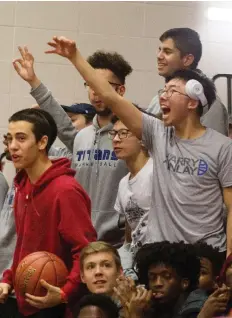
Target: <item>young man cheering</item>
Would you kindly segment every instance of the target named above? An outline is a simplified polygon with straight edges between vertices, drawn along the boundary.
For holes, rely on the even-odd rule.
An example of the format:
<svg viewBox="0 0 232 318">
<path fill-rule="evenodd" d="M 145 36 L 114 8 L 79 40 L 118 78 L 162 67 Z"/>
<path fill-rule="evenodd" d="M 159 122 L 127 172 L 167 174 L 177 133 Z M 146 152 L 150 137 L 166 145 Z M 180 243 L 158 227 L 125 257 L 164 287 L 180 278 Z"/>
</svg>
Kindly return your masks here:
<svg viewBox="0 0 232 318">
<path fill-rule="evenodd" d="M 214 85 L 210 80 L 191 70 L 185 70 L 174 73 L 167 82 L 164 89 L 160 93 L 160 103 L 163 114 L 163 122 L 146 114 L 142 114 L 134 105 L 115 92 L 103 76 L 97 73 L 81 55 L 74 41 L 63 38 L 53 37 L 54 41 L 48 43 L 54 48 L 47 53 L 54 53 L 68 58 L 87 82 L 98 95 L 111 109 L 137 138 L 142 139 L 145 145 L 150 152 L 154 162 L 152 199 L 148 222 L 147 242 L 154 242 L 166 240 L 173 241 L 183 241 L 191 243 L 201 240 L 218 248 L 223 253 L 226 249 L 226 237 L 223 226 L 223 201 L 228 209 L 227 231 L 227 253 L 230 254 L 232 250 L 232 141 L 228 138 L 210 128 L 203 127 L 200 121 L 201 115 L 205 113 L 216 97 Z"/>
</svg>

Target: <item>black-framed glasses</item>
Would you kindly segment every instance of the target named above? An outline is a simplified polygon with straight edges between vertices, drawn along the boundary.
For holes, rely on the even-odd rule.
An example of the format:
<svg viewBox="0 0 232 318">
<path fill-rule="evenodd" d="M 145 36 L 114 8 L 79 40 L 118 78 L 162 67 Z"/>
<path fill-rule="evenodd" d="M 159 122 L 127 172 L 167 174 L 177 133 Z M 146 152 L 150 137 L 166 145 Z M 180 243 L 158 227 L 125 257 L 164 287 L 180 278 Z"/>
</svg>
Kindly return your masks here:
<svg viewBox="0 0 232 318">
<path fill-rule="evenodd" d="M 172 93 L 177 93 L 181 95 L 189 97 L 188 95 L 178 91 L 172 88 L 171 88 L 167 90 L 165 89 L 160 89 L 158 92 L 159 99 L 164 93 L 166 95 L 166 99 L 167 97 L 168 99 L 172 97 L 171 96 L 174 94 Z"/>
<path fill-rule="evenodd" d="M 128 136 L 132 133 L 127 129 L 119 129 L 121 130 L 116 131 L 118 130 L 112 130 L 108 131 L 108 135 L 109 139 L 113 140 L 118 134 L 118 137 L 120 140 L 128 138 Z"/>
<path fill-rule="evenodd" d="M 115 83 L 108 81 L 108 83 L 112 86 L 116 88 L 120 86 L 122 86 L 122 84 Z M 89 88 L 90 87 L 88 83 L 86 82 L 85 81 L 84 86 L 85 88 Z"/>
</svg>

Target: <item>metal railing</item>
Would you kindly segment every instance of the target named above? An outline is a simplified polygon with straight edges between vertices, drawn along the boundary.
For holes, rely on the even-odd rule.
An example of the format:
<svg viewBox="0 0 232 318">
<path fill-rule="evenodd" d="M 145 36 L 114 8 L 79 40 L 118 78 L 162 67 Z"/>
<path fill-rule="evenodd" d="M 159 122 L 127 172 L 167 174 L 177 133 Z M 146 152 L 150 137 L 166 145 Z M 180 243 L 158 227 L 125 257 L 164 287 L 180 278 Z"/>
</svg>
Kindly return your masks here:
<svg viewBox="0 0 232 318">
<path fill-rule="evenodd" d="M 232 78 L 232 74 L 215 74 L 217 75 L 213 76 L 212 80 L 215 82 L 218 78 L 226 78 L 227 82 L 227 102 L 228 112 L 230 116 L 232 112 L 232 95 L 231 88 Z"/>
</svg>

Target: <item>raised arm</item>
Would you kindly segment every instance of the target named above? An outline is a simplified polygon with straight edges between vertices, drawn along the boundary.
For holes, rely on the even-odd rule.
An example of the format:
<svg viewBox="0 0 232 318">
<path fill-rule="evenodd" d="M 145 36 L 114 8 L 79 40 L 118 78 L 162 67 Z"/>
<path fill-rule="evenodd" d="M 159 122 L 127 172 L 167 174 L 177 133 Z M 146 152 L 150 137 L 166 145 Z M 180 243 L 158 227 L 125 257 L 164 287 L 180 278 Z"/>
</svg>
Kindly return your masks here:
<svg viewBox="0 0 232 318">
<path fill-rule="evenodd" d="M 73 145 L 75 137 L 77 132 L 71 121 L 69 117 L 57 101 L 52 95 L 45 85 L 43 85 L 36 75 L 34 69 L 34 58 L 32 54 L 28 51 L 27 46 L 23 48 L 19 47 L 19 51 L 21 55 L 21 59 L 17 59 L 12 63 L 18 75 L 30 85 L 32 89 L 31 94 L 35 99 L 38 105 L 43 109 L 51 114 L 55 121 L 57 125 L 58 131 L 58 136 L 61 141 L 65 144 L 67 148 L 71 151 L 73 150 Z"/>
<path fill-rule="evenodd" d="M 122 121 L 137 137 L 141 139 L 142 135 L 142 113 L 129 101 L 128 101 L 115 92 L 115 91 L 105 78 L 98 74 L 82 56 L 77 48 L 75 42 L 64 37 L 54 37 L 52 42 L 47 42 L 54 49 L 45 52 L 48 53 L 53 53 L 68 58 L 78 71 L 84 79 L 106 105 L 111 108 L 112 112 L 116 114 Z"/>
</svg>

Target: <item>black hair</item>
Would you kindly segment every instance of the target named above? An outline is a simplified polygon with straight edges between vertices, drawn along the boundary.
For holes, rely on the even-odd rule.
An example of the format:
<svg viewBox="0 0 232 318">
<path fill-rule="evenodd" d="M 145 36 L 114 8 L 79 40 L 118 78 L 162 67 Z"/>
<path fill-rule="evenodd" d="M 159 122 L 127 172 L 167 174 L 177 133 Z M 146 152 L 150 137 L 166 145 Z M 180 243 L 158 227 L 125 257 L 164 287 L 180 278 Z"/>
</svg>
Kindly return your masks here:
<svg viewBox="0 0 232 318">
<path fill-rule="evenodd" d="M 77 311 L 76 310 L 75 318 L 78 318 L 79 315 L 81 310 L 85 307 L 90 306 L 95 306 L 101 309 L 107 316 L 107 318 L 119 318 L 119 309 L 117 306 L 110 297 L 102 294 L 91 294 L 85 296 L 80 300 Z"/>
<path fill-rule="evenodd" d="M 32 130 L 35 136 L 37 143 L 45 134 L 48 138 L 48 142 L 46 148 L 46 150 L 47 154 L 51 146 L 55 140 L 57 136 L 57 126 L 52 116 L 47 112 L 41 109 L 31 108 L 27 108 L 29 109 L 24 109 L 19 111 L 15 113 L 10 117 L 8 121 L 10 122 L 25 121 L 31 123 L 33 126 Z"/>
<path fill-rule="evenodd" d="M 192 291 L 197 288 L 200 271 L 200 261 L 195 252 L 192 245 L 182 242 L 178 242 L 171 243 L 167 241 L 163 241 L 144 245 L 136 254 L 134 263 L 135 265 L 135 271 L 137 272 L 138 278 L 140 284 L 145 284 L 148 288 L 148 271 L 150 266 L 162 264 L 166 266 L 170 267 L 175 270 L 180 279 L 184 278 L 189 280 L 188 292 Z"/>
<path fill-rule="evenodd" d="M 161 35 L 159 39 L 162 43 L 163 42 L 168 39 L 172 39 L 175 44 L 176 48 L 180 51 L 181 57 L 185 56 L 186 55 L 191 54 L 194 56 L 194 60 L 192 64 L 190 66 L 191 69 L 196 69 L 202 55 L 202 44 L 198 33 L 192 29 L 188 28 L 174 28 L 168 30 Z"/>
<path fill-rule="evenodd" d="M 173 79 L 177 78 L 185 81 L 186 82 L 192 79 L 196 80 L 202 84 L 205 96 L 207 100 L 208 106 L 209 109 L 210 107 L 215 100 L 216 98 L 216 89 L 214 84 L 212 80 L 211 80 L 205 75 L 196 71 L 186 69 L 184 70 L 179 70 L 175 72 L 170 76 L 166 78 L 166 83 Z M 200 117 L 201 116 L 203 112 L 203 106 L 199 100 L 199 104 L 197 110 L 197 111 Z"/>
<path fill-rule="evenodd" d="M 209 260 L 211 262 L 213 271 L 213 275 L 216 277 L 219 276 L 221 269 L 225 260 L 225 259 L 222 254 L 224 253 L 220 253 L 218 248 L 213 247 L 212 245 L 208 245 L 207 243 L 203 242 L 198 242 L 193 245 L 196 251 L 197 256 L 201 258 L 205 258 Z"/>
<path fill-rule="evenodd" d="M 119 54 L 116 52 L 106 52 L 101 50 L 97 50 L 93 55 L 89 56 L 87 60 L 92 67 L 96 69 L 107 69 L 111 71 L 120 81 L 123 86 L 125 83 L 125 79 L 133 70 L 129 63 Z"/>
<path fill-rule="evenodd" d="M 83 116 L 84 116 L 86 120 L 86 124 L 88 124 L 92 123 L 93 119 L 95 115 L 95 113 L 89 113 L 87 114 L 83 114 Z"/>
<path fill-rule="evenodd" d="M 149 113 L 144 109 L 137 105 L 138 104 L 133 103 L 134 106 L 143 113 L 144 113 L 152 117 L 159 119 L 161 119 L 159 115 L 155 114 L 157 115 L 150 113 Z M 114 115 L 113 116 L 111 119 L 111 123 L 114 124 L 118 121 L 120 121 L 120 118 L 118 116 Z"/>
</svg>

